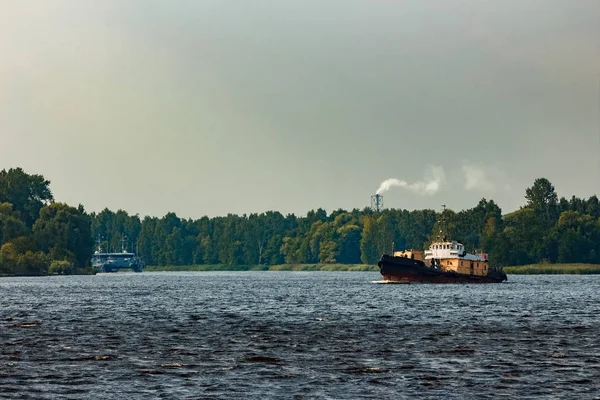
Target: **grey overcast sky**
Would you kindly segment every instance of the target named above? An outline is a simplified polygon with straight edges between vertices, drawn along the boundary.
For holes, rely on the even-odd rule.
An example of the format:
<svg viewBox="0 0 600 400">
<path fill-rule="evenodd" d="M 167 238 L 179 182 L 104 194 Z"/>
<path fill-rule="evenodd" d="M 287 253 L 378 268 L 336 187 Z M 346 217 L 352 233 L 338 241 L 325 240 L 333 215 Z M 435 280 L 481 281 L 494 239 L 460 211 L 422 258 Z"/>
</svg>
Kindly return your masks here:
<svg viewBox="0 0 600 400">
<path fill-rule="evenodd" d="M 456 210 L 474 206 L 481 197 L 494 198 L 507 213 L 524 204 L 524 190 L 538 177 L 548 177 L 561 196 L 591 196 L 600 190 L 600 0 L 403 0 L 174 0 L 0 0 L 0 168 L 20 167 L 48 178 L 57 201 L 85 205 L 89 211 L 124 209 L 133 214 L 160 216 L 171 210 L 184 218 L 270 211 L 303 215 L 311 209 L 364 208 L 385 179 L 396 178 L 384 194 L 386 207 L 414 209 L 439 207 L 443 203 Z"/>
</svg>

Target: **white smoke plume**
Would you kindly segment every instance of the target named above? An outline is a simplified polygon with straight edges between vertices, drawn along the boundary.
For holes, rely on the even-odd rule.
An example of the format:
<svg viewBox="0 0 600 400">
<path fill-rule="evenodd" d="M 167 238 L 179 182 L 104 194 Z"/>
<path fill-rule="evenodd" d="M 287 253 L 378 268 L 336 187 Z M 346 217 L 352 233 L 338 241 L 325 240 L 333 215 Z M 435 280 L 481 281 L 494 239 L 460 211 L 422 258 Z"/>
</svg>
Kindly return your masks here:
<svg viewBox="0 0 600 400">
<path fill-rule="evenodd" d="M 394 178 L 390 178 L 382 182 L 379 188 L 376 193 L 377 194 L 381 194 L 386 192 L 392 188 L 393 187 L 405 187 L 409 184 L 405 181 L 399 180 Z"/>
<path fill-rule="evenodd" d="M 462 168 L 464 175 L 464 188 L 470 191 L 491 192 L 495 192 L 497 187 L 495 182 L 503 180 L 501 172 L 492 168 L 477 166 L 470 164 L 463 164 Z"/>
<path fill-rule="evenodd" d="M 382 194 L 394 187 L 401 187 L 411 191 L 420 195 L 433 195 L 440 191 L 445 181 L 445 173 L 442 167 L 436 166 L 431 166 L 426 172 L 423 180 L 408 184 L 406 181 L 393 178 L 383 181 L 376 193 L 378 194 Z"/>
</svg>

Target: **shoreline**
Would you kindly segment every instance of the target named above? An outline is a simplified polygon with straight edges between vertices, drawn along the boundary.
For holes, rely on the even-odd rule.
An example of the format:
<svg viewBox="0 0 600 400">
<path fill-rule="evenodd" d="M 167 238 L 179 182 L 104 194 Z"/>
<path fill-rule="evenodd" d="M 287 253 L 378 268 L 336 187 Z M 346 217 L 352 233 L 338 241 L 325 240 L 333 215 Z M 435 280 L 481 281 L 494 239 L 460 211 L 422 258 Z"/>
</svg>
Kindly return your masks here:
<svg viewBox="0 0 600 400">
<path fill-rule="evenodd" d="M 379 272 L 378 265 L 360 264 L 291 264 L 269 265 L 232 265 L 212 264 L 210 265 L 161 266 L 149 266 L 145 268 L 144 272 L 204 272 L 215 271 L 232 272 L 255 271 L 283 271 L 294 272 L 309 271 L 340 272 Z M 553 264 L 542 263 L 519 266 L 508 266 L 503 268 L 506 275 L 600 275 L 600 264 L 582 264 L 578 263 L 568 264 Z M 42 276 L 61 276 L 56 274 L 40 275 L 16 275 L 0 273 L 0 278 L 33 276 L 37 277 Z M 75 275 L 96 275 L 87 269 L 84 273 L 72 274 Z"/>
<path fill-rule="evenodd" d="M 378 265 L 360 264 L 282 264 L 280 265 L 265 265 L 259 266 L 237 265 L 202 265 L 180 266 L 148 266 L 145 271 L 150 272 L 189 271 L 187 272 L 199 271 L 227 271 L 231 272 L 240 271 L 331 271 L 364 272 L 379 272 Z M 600 265 L 594 264 L 547 264 L 541 263 L 521 266 L 514 266 L 504 267 L 504 270 L 507 275 L 556 275 L 560 274 L 565 275 L 569 274 L 574 275 L 593 275 L 600 274 Z"/>
<path fill-rule="evenodd" d="M 291 264 L 269 265 L 225 265 L 217 264 L 215 265 L 201 265 L 179 266 L 149 266 L 145 268 L 144 272 L 185 272 L 224 271 L 233 272 L 240 271 L 322 271 L 373 272 L 379 272 L 378 266 L 365 264 Z"/>
<path fill-rule="evenodd" d="M 596 264 L 584 264 L 580 263 L 566 264 L 556 264 L 541 263 L 537 264 L 518 266 L 503 267 L 504 272 L 508 275 L 596 275 L 600 274 L 600 265 Z"/>
</svg>

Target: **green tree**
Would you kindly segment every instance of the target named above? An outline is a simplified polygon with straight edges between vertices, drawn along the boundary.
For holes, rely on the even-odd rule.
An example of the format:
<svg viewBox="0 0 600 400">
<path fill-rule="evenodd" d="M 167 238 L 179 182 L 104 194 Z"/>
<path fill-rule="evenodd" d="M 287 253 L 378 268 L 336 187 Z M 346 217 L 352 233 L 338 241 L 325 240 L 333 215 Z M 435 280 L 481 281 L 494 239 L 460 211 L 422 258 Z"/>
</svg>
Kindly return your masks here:
<svg viewBox="0 0 600 400">
<path fill-rule="evenodd" d="M 48 266 L 48 258 L 43 252 L 33 252 L 28 250 L 24 253 L 19 253 L 17 248 L 18 247 L 11 243 L 5 243 L 0 249 L 0 273 L 14 275 L 37 276 L 47 274 Z"/>
<path fill-rule="evenodd" d="M 25 236 L 29 235 L 29 231 L 22 220 L 20 218 L 20 214 L 14 211 L 11 203 L 0 203 L 0 245 L 7 242 L 11 241 L 11 239 L 21 236 Z"/>
<path fill-rule="evenodd" d="M 337 228 L 337 232 L 339 239 L 339 249 L 337 257 L 337 261 L 343 264 L 360 264 L 360 242 L 361 236 L 360 227 L 350 222 Z"/>
<path fill-rule="evenodd" d="M 203 255 L 203 259 L 205 264 L 218 264 L 219 262 L 218 254 L 213 238 L 212 240 L 210 236 L 206 236 L 201 239 L 201 246 Z"/>
<path fill-rule="evenodd" d="M 0 248 L 0 273 L 5 274 L 14 274 L 17 268 L 18 260 L 18 254 L 16 246 L 11 243 L 4 243 Z"/>
<path fill-rule="evenodd" d="M 285 256 L 281 249 L 283 245 L 283 239 L 282 234 L 274 234 L 268 241 L 265 250 L 264 254 L 264 258 L 268 263 L 272 265 L 276 265 L 281 264 L 285 262 Z"/>
<path fill-rule="evenodd" d="M 428 241 L 437 219 L 436 212 L 432 210 L 417 210 L 410 212 L 404 210 L 399 213 L 398 218 L 398 229 L 402 240 L 398 240 L 396 248 L 403 250 L 404 249 L 423 249 L 426 242 Z"/>
<path fill-rule="evenodd" d="M 68 260 L 74 262 L 75 266 L 79 268 L 87 266 L 93 251 L 93 240 L 91 236 L 91 225 L 89 217 L 76 208 L 67 205 L 63 203 L 54 203 L 42 208 L 39 217 L 33 227 L 34 240 L 42 251 L 49 254 L 52 260 Z"/>
<path fill-rule="evenodd" d="M 562 263 L 579 262 L 589 262 L 591 263 L 599 261 L 597 255 L 600 254 L 600 228 L 598 220 L 589 215 L 580 213 L 575 211 L 567 211 L 562 213 L 555 228 L 551 233 L 555 233 L 558 250 L 558 255 L 557 260 Z"/>
<path fill-rule="evenodd" d="M 546 178 L 539 178 L 534 181 L 533 186 L 526 189 L 526 193 L 525 197 L 527 201 L 526 207 L 533 209 L 538 216 L 540 217 L 545 229 L 548 229 L 556 223 L 559 215 L 559 210 L 558 197 L 554 187 Z"/>
<path fill-rule="evenodd" d="M 370 216 L 366 216 L 363 220 L 363 229 L 360 243 L 361 257 L 362 262 L 366 264 L 376 264 L 381 256 L 377 248 L 377 226 L 376 217 Z"/>
<path fill-rule="evenodd" d="M 164 253 L 165 261 L 166 265 L 182 265 L 183 263 L 181 251 L 183 242 L 183 239 L 180 228 L 175 227 L 171 233 L 166 237 L 164 247 Z"/>
<path fill-rule="evenodd" d="M 21 217 L 27 226 L 31 227 L 39 215 L 41 208 L 53 200 L 53 196 L 49 187 L 50 181 L 46 180 L 42 175 L 30 175 L 26 173 L 20 168 L 12 168 L 8 170 L 3 169 L 0 173 L 0 203 L 7 202 L 12 204 L 15 211 L 19 212 Z"/>
<path fill-rule="evenodd" d="M 600 202 L 597 196 L 595 195 L 589 198 L 586 203 L 586 209 L 585 213 L 594 219 L 596 219 L 600 218 Z"/>
<path fill-rule="evenodd" d="M 48 274 L 63 275 L 71 275 L 75 273 L 76 269 L 73 263 L 69 261 L 63 260 L 55 260 L 50 263 L 48 270 Z"/>
<path fill-rule="evenodd" d="M 302 261 L 301 256 L 299 251 L 300 249 L 301 237 L 291 237 L 287 236 L 282 239 L 282 243 L 280 251 L 284 258 L 285 263 L 290 264 L 297 264 Z"/>
<path fill-rule="evenodd" d="M 503 255 L 507 265 L 520 265 L 529 264 L 535 262 L 539 253 L 539 246 L 540 240 L 544 235 L 545 230 L 540 226 L 539 221 L 535 212 L 532 208 L 523 208 L 505 216 L 504 220 L 506 227 L 504 231 L 508 246 L 506 247 L 506 251 Z"/>
</svg>

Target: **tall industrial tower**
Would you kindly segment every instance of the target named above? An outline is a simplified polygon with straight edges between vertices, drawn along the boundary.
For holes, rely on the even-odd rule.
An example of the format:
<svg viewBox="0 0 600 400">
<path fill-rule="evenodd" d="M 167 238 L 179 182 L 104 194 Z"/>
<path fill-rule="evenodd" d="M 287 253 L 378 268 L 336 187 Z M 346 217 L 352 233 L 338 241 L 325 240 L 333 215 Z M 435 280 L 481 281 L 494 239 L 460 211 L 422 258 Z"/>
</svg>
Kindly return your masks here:
<svg viewBox="0 0 600 400">
<path fill-rule="evenodd" d="M 371 207 L 375 212 L 379 212 L 383 210 L 383 196 L 379 194 L 376 194 L 371 196 Z"/>
</svg>

